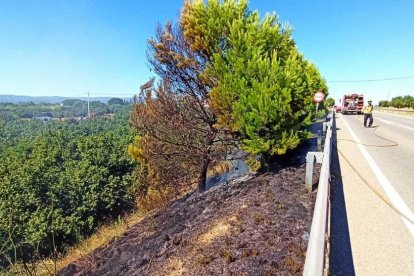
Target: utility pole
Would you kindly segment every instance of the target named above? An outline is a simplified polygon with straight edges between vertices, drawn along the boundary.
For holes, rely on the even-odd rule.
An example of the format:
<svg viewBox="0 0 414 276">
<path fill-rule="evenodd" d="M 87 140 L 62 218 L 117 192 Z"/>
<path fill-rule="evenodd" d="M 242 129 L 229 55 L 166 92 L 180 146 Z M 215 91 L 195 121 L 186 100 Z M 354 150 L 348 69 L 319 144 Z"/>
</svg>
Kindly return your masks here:
<svg viewBox="0 0 414 276">
<path fill-rule="evenodd" d="M 90 92 L 88 92 L 88 118 L 90 118 L 90 109 L 89 98 Z"/>
</svg>

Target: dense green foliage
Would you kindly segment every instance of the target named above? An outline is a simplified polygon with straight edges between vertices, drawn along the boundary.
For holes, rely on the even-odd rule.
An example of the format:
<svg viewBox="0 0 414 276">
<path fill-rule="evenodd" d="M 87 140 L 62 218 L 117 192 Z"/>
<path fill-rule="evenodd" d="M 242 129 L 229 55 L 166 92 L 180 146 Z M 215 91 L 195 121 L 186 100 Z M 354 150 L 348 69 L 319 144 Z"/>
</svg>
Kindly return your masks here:
<svg viewBox="0 0 414 276">
<path fill-rule="evenodd" d="M 40 255 L 52 252 L 55 247 L 60 250 L 91 233 L 99 223 L 134 207 L 135 197 L 132 184 L 132 171 L 135 165 L 127 153 L 127 146 L 134 140 L 128 124 L 128 112 L 123 112 L 111 118 L 101 118 L 72 122 L 43 122 L 35 120 L 0 120 L 0 160 L 0 252 L 0 268 L 17 261 L 28 261 Z"/>
<path fill-rule="evenodd" d="M 329 107 L 333 107 L 335 104 L 335 100 L 331 97 L 330 97 L 326 99 L 324 103 L 325 106 Z"/>
<path fill-rule="evenodd" d="M 172 28 L 171 22 L 157 30 L 156 38 L 149 40 L 149 62 L 161 81 L 155 86 L 153 80 L 141 86 L 142 100 L 135 103 L 131 118 L 135 133 L 129 129 L 126 113 L 112 117 L 113 113 L 118 114 L 129 107 L 122 99 L 113 98 L 108 103 L 90 102 L 91 113 L 111 114 L 97 119 L 77 120 L 87 115 L 87 102 L 68 98 L 60 105 L 0 104 L 0 159 L 0 245 L 0 267 L 19 260 L 29 261 L 37 254 L 48 254 L 56 248 L 62 249 L 92 232 L 99 223 L 133 206 L 137 190 L 147 197 L 155 187 L 160 194 L 197 182 L 200 190 L 204 189 L 208 171 L 233 153 L 242 150 L 249 154 L 249 163 L 254 171 L 271 157 L 284 154 L 295 147 L 309 134 L 304 130 L 315 110 L 312 100 L 315 91 L 327 92 L 327 87 L 317 68 L 299 53 L 291 36 L 291 29 L 283 25 L 275 14 L 260 18 L 258 12 L 248 10 L 247 0 L 185 1 L 178 28 Z M 50 122 L 37 121 L 30 118 L 43 115 L 46 111 L 55 119 Z M 127 144 L 131 155 L 138 164 L 134 164 L 127 152 Z"/>
<path fill-rule="evenodd" d="M 123 99 L 119 98 L 112 98 L 108 101 L 108 105 L 122 105 L 127 104 Z"/>
<path fill-rule="evenodd" d="M 294 149 L 307 134 L 303 129 L 309 123 L 310 115 L 314 109 L 312 98 L 315 92 L 321 91 L 327 94 L 327 87 L 317 68 L 299 53 L 291 36 L 291 29 L 283 25 L 275 14 L 267 15 L 261 19 L 258 12 L 249 10 L 247 1 L 228 1 L 210 0 L 186 2 L 181 18 L 181 23 L 185 37 L 191 44 L 193 50 L 204 54 L 209 61 L 204 77 L 214 83 L 210 95 L 213 109 L 217 113 L 219 126 L 234 133 L 240 141 L 242 148 L 250 154 L 250 164 L 254 167 L 260 166 L 257 161 L 258 156 L 271 156 L 284 154 L 289 149 Z"/>
<path fill-rule="evenodd" d="M 258 13 L 248 10 L 246 1 L 197 0 L 199 1 L 186 1 L 180 15 L 180 24 L 175 27 L 169 21 L 164 27 L 158 26 L 155 37 L 148 40 L 148 62 L 160 81 L 154 86 L 154 78 L 141 86 L 141 101 L 134 105 L 131 118 L 131 124 L 137 132 L 137 139 L 130 149 L 131 155 L 142 163 L 140 174 L 147 187 L 154 187 L 160 190 L 187 185 L 196 180 L 200 191 L 204 190 L 208 170 L 219 164 L 233 153 L 243 151 L 248 153 L 250 167 L 256 171 L 272 157 L 285 154 L 287 150 L 297 147 L 301 140 L 309 135 L 305 128 L 314 113 L 313 95 L 318 91 L 327 92 L 327 87 L 316 66 L 309 62 L 299 53 L 291 36 L 291 30 L 280 23 L 276 15 L 266 15 L 262 20 Z"/>
<path fill-rule="evenodd" d="M 385 100 L 379 101 L 379 104 L 377 104 L 381 107 L 389 107 L 389 101 Z"/>
<path fill-rule="evenodd" d="M 379 101 L 379 106 L 382 107 L 386 107 L 405 108 L 414 108 L 414 97 L 409 95 L 405 95 L 407 96 L 400 96 L 392 98 L 392 100 L 390 101 L 382 100 L 384 101 Z"/>
</svg>

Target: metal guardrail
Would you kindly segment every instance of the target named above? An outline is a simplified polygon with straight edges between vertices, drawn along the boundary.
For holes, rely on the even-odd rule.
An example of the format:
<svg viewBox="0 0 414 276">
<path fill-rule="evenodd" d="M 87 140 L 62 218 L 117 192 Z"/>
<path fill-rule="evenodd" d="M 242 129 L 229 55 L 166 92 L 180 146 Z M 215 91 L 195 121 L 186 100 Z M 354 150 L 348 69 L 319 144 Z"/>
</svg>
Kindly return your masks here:
<svg viewBox="0 0 414 276">
<path fill-rule="evenodd" d="M 332 112 L 328 115 L 330 119 L 327 125 L 326 137 L 324 147 L 322 164 L 320 174 L 317 194 L 314 211 L 311 228 L 308 244 L 303 275 L 310 276 L 318 276 L 324 274 L 325 262 L 325 256 L 327 245 L 328 214 L 329 210 L 328 206 L 329 202 L 329 191 L 330 171 L 332 140 L 332 128 L 335 116 Z"/>
</svg>

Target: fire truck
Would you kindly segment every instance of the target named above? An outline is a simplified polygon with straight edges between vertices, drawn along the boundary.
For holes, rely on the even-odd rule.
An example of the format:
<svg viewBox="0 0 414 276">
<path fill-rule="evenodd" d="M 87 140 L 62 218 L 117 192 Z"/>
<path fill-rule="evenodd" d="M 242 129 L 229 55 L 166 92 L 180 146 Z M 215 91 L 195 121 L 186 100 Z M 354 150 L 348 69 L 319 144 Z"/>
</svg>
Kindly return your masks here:
<svg viewBox="0 0 414 276">
<path fill-rule="evenodd" d="M 347 94 L 343 96 L 342 101 L 342 105 L 341 112 L 344 114 L 348 114 L 353 113 L 358 114 L 362 114 L 362 111 L 364 103 L 364 95 L 362 94 Z"/>
</svg>

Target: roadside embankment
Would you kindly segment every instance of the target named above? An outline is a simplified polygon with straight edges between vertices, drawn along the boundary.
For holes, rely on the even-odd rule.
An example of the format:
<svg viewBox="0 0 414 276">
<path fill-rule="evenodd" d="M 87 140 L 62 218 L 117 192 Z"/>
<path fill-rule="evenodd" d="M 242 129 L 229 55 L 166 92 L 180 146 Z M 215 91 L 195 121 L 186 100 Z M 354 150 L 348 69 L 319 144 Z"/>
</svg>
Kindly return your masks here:
<svg viewBox="0 0 414 276">
<path fill-rule="evenodd" d="M 401 109 L 388 107 L 380 107 L 375 110 L 379 112 L 392 113 L 397 114 L 406 115 L 414 117 L 414 109 L 402 108 Z"/>
<path fill-rule="evenodd" d="M 76 261 L 61 271 L 59 275 L 225 275 L 245 273 L 249 275 L 290 275 L 301 272 L 305 257 L 314 203 L 314 194 L 306 192 L 304 188 L 304 165 L 287 167 L 256 176 L 250 175 L 217 186 L 202 194 L 195 194 L 176 202 L 165 210 L 151 215 L 128 230 L 124 236 L 91 254 Z M 317 180 L 318 169 L 313 179 Z"/>
</svg>

